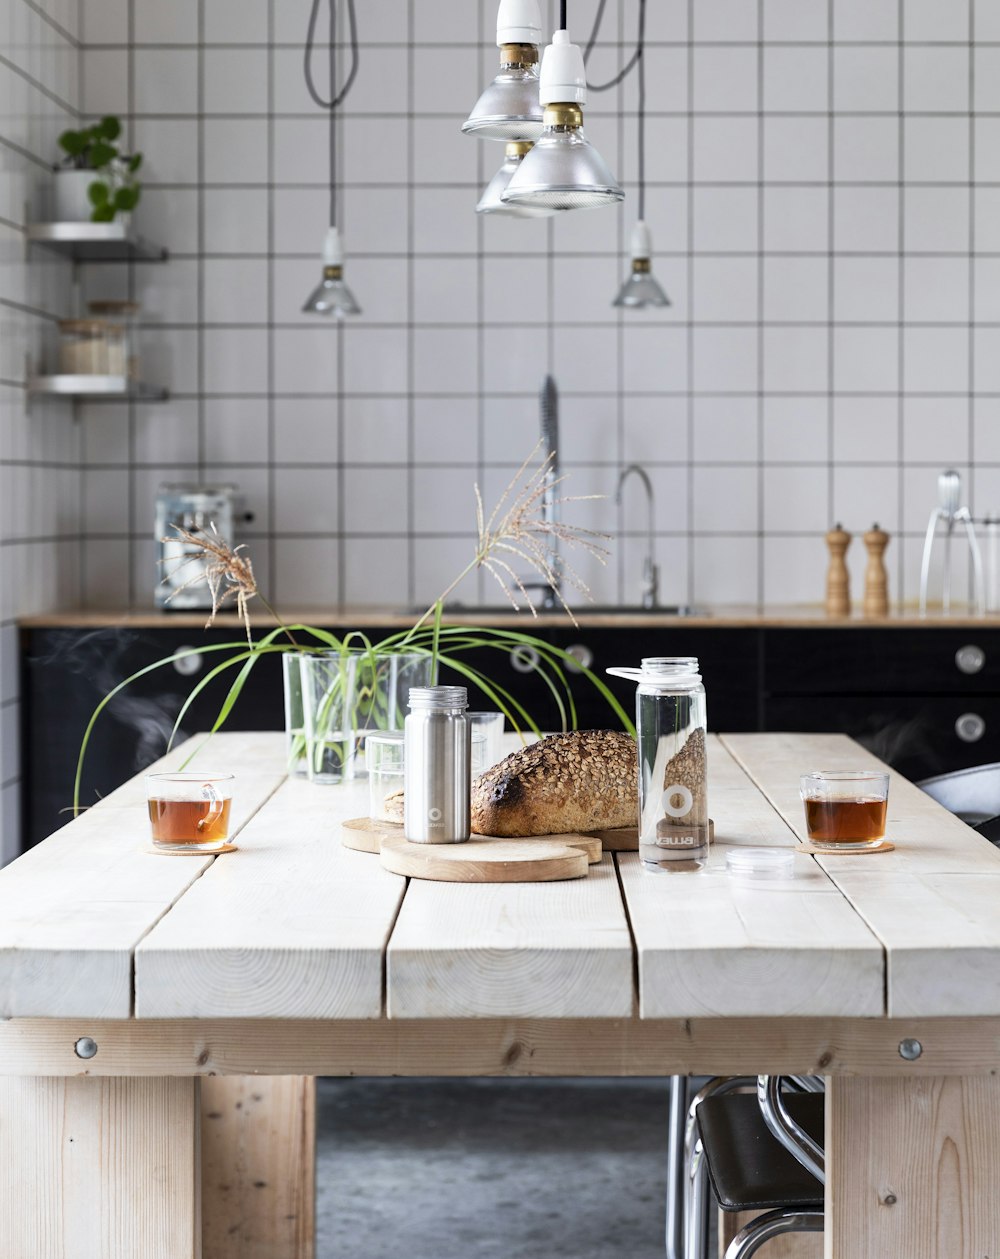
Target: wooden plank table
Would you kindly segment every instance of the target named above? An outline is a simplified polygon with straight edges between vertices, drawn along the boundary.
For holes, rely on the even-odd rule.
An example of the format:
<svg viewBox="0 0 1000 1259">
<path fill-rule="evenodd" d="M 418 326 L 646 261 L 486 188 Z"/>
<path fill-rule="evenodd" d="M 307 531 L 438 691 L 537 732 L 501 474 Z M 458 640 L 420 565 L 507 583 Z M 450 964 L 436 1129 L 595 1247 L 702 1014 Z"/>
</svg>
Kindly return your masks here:
<svg viewBox="0 0 1000 1259">
<path fill-rule="evenodd" d="M 1000 853 L 895 774 L 890 792 L 889 830 L 898 850 L 880 856 L 795 857 L 795 879 L 780 890 L 735 884 L 725 873 L 725 850 L 735 844 L 794 846 L 802 828 L 797 776 L 808 769 L 879 764 L 845 736 L 737 735 L 710 739 L 710 799 L 717 840 L 706 869 L 692 875 L 647 876 L 633 855 L 608 856 L 583 880 L 541 885 L 467 886 L 407 882 L 338 843 L 339 821 L 366 812 L 364 784 L 327 788 L 283 779 L 281 735 L 216 736 L 194 763 L 236 770 L 237 854 L 164 858 L 149 852 L 142 780 L 133 780 L 0 874 L 0 1259 L 306 1259 L 313 1254 L 311 1161 L 315 1075 L 618 1075 L 804 1073 L 828 1076 L 826 1259 L 994 1259 L 1000 1249 Z M 178 749 L 158 766 L 174 768 L 190 749 Z"/>
</svg>

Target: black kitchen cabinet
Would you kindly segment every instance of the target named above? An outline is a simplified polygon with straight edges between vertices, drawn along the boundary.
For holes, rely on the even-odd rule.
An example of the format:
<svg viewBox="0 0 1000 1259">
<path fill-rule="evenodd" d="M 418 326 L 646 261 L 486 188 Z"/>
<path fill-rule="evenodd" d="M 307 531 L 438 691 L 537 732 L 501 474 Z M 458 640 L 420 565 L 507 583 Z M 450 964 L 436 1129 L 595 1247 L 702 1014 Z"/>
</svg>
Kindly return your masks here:
<svg viewBox="0 0 1000 1259">
<path fill-rule="evenodd" d="M 24 749 L 23 844 L 33 845 L 70 819 L 78 752 L 90 717 L 101 700 L 126 677 L 182 649 L 239 642 L 239 634 L 231 630 L 34 628 L 22 631 L 22 745 Z M 223 650 L 159 668 L 137 679 L 110 701 L 95 723 L 85 762 L 80 803 L 90 805 L 163 755 L 174 723 L 194 685 L 232 652 Z M 258 661 L 226 725 L 226 730 L 283 729 L 283 706 L 280 663 L 276 655 Z M 213 679 L 191 705 L 182 722 L 178 739 L 211 727 L 236 673 L 236 668 Z"/>
<path fill-rule="evenodd" d="M 993 630 L 940 628 L 854 628 L 847 630 L 815 629 L 779 629 L 763 631 L 762 730 L 805 732 L 836 731 L 848 734 L 909 778 L 915 779 L 1000 759 L 1000 632 Z"/>
<path fill-rule="evenodd" d="M 691 655 L 698 656 L 707 691 L 709 728 L 714 730 L 833 731 L 848 733 L 907 776 L 915 778 L 1000 759 L 1000 629 L 729 626 L 532 627 L 524 623 L 518 630 L 570 651 L 605 681 L 630 716 L 634 713 L 635 686 L 604 672 L 611 665 L 637 665 L 643 656 Z M 24 844 L 34 844 L 69 819 L 77 755 L 87 723 L 97 704 L 125 677 L 185 647 L 240 642 L 234 630 L 194 630 L 166 625 L 161 628 L 29 628 L 22 630 L 24 789 Z M 163 754 L 173 723 L 193 686 L 228 652 L 221 652 L 190 674 L 169 665 L 144 675 L 111 701 L 96 723 L 85 767 L 82 803 L 92 803 Z M 543 730 L 561 729 L 560 711 L 527 650 L 478 648 L 462 657 L 522 701 Z M 280 660 L 276 655 L 258 661 L 225 727 L 230 730 L 279 730 L 284 728 Z M 215 678 L 194 701 L 182 722 L 181 736 L 210 728 L 236 671 Z M 616 720 L 606 701 L 586 678 L 572 680 L 579 727 L 612 727 Z M 470 687 L 473 708 L 494 706 Z M 384 637 L 385 629 L 368 629 L 370 639 Z M 465 677 L 443 675 L 441 681 L 466 682 Z"/>
</svg>

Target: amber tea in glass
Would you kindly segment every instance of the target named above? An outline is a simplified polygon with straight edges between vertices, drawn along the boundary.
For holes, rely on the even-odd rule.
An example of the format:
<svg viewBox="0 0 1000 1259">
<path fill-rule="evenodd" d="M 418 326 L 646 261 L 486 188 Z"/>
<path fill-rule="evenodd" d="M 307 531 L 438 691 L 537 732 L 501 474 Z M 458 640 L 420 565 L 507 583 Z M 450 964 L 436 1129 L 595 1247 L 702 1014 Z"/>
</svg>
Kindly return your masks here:
<svg viewBox="0 0 1000 1259">
<path fill-rule="evenodd" d="M 212 852 L 224 847 L 228 841 L 233 776 L 229 774 L 204 774 L 179 772 L 147 775 L 147 804 L 154 848 L 176 852 Z"/>
<path fill-rule="evenodd" d="M 814 847 L 831 851 L 844 851 L 877 847 L 885 837 L 888 785 L 888 774 L 871 771 L 817 771 L 801 777 L 801 793 L 804 805 L 808 839 Z"/>
</svg>

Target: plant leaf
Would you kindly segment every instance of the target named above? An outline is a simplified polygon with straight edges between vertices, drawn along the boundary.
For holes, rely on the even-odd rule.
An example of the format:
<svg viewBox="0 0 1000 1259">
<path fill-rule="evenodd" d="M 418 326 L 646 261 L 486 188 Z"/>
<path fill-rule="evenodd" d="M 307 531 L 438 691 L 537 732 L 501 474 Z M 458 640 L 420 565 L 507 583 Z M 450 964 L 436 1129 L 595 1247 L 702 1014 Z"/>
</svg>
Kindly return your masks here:
<svg viewBox="0 0 1000 1259">
<path fill-rule="evenodd" d="M 110 204 L 106 204 L 96 207 L 91 214 L 91 221 L 96 222 L 109 222 L 113 221 L 115 213 L 114 207 Z"/>
<path fill-rule="evenodd" d="M 89 156 L 90 165 L 95 171 L 108 165 L 117 155 L 115 148 L 99 139 L 90 149 Z"/>
<path fill-rule="evenodd" d="M 100 122 L 94 129 L 97 134 L 109 141 L 113 141 L 117 139 L 121 132 L 121 124 L 118 118 L 114 116 L 109 115 L 102 118 Z"/>
<path fill-rule="evenodd" d="M 94 180 L 88 185 L 87 192 L 88 198 L 92 206 L 97 207 L 105 205 L 109 199 L 110 190 L 108 184 L 100 180 Z"/>
<path fill-rule="evenodd" d="M 116 211 L 127 212 L 135 208 L 139 198 L 139 189 L 135 187 L 123 186 L 115 190 L 113 201 L 114 207 Z"/>
<path fill-rule="evenodd" d="M 132 155 L 128 160 L 128 170 L 130 173 L 134 173 L 140 169 L 143 161 L 143 154 L 140 152 Z"/>
<path fill-rule="evenodd" d="M 58 138 L 58 144 L 65 152 L 73 156 L 79 156 L 87 146 L 88 141 L 86 133 L 78 131 L 66 130 Z"/>
</svg>

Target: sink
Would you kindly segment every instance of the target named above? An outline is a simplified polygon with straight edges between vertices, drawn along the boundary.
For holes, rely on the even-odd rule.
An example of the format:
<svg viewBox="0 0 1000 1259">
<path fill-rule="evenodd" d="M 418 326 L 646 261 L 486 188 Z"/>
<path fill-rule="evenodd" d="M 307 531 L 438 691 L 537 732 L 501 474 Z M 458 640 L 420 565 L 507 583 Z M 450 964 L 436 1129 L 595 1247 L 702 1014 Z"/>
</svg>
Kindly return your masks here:
<svg viewBox="0 0 1000 1259">
<path fill-rule="evenodd" d="M 605 605 L 583 603 L 571 608 L 576 617 L 592 615 L 663 616 L 690 617 L 709 615 L 704 609 L 688 605 L 666 605 L 653 608 L 627 604 Z M 509 603 L 490 605 L 471 605 L 458 602 L 444 604 L 444 615 L 451 617 L 460 615 L 479 616 L 491 616 L 499 614 L 514 614 L 517 610 Z M 404 615 L 419 615 L 426 610 L 426 605 L 403 610 Z M 562 608 L 546 609 L 538 607 L 537 612 L 565 613 Z M 530 613 L 523 611 L 519 615 L 530 617 Z"/>
</svg>

